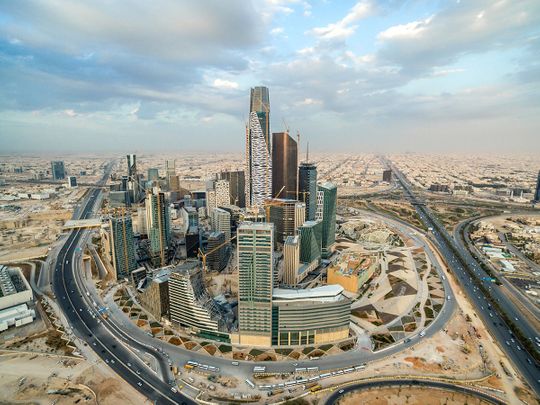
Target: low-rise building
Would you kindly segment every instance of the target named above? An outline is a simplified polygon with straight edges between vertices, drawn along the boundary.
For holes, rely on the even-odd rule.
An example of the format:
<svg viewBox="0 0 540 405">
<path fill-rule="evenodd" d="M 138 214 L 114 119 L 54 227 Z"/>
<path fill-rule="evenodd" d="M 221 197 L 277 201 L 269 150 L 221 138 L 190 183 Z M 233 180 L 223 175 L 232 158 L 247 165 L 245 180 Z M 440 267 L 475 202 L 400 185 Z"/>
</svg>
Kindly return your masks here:
<svg viewBox="0 0 540 405">
<path fill-rule="evenodd" d="M 363 285 L 370 279 L 378 265 L 376 257 L 372 255 L 368 255 L 356 252 L 345 252 L 342 257 L 335 265 L 331 266 L 327 269 L 327 280 L 328 284 L 339 284 L 347 291 L 356 294 Z"/>
<path fill-rule="evenodd" d="M 20 326 L 32 322 L 35 317 L 35 310 L 28 305 L 33 305 L 33 294 L 30 286 L 19 268 L 10 268 L 0 264 L 0 331 L 6 330 L 11 326 Z"/>
</svg>

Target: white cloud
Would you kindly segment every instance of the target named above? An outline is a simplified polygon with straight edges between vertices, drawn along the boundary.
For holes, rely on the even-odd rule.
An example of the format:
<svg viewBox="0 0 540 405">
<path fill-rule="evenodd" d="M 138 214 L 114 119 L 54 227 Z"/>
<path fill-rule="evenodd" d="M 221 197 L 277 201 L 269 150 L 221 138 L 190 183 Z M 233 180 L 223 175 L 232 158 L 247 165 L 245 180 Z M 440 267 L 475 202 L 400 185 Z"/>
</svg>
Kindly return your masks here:
<svg viewBox="0 0 540 405">
<path fill-rule="evenodd" d="M 64 109 L 64 114 L 69 117 L 76 117 L 78 114 L 72 109 L 66 109 L 65 111 Z"/>
<path fill-rule="evenodd" d="M 277 28 L 273 28 L 270 32 L 271 35 L 278 35 L 284 33 L 284 28 L 282 27 L 275 27 Z"/>
<path fill-rule="evenodd" d="M 213 82 L 213 86 L 217 88 L 224 89 L 238 89 L 239 85 L 237 82 L 221 79 L 215 79 Z"/>
<path fill-rule="evenodd" d="M 389 40 L 407 38 L 405 39 L 415 38 L 421 35 L 425 31 L 427 27 L 430 23 L 434 17 L 430 17 L 424 20 L 411 22 L 410 23 L 393 26 L 378 34 L 378 39 L 385 40 Z"/>
<path fill-rule="evenodd" d="M 354 5 L 353 7 L 345 17 L 335 23 L 331 23 L 324 27 L 315 27 L 309 32 L 313 35 L 323 40 L 344 39 L 354 34 L 358 26 L 352 24 L 363 18 L 367 17 L 372 11 L 371 3 L 363 0 Z"/>
<path fill-rule="evenodd" d="M 297 105 L 300 106 L 305 106 L 318 105 L 322 104 L 322 101 L 318 99 L 310 98 L 303 98 L 305 99 L 295 104 Z"/>
</svg>

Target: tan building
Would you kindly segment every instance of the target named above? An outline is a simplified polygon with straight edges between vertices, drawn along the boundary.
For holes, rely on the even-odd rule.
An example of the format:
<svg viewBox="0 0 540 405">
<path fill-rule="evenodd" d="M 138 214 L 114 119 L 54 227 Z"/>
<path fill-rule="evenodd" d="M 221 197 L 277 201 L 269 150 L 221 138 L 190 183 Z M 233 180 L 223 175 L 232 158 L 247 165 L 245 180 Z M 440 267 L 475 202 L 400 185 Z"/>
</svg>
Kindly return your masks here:
<svg viewBox="0 0 540 405">
<path fill-rule="evenodd" d="M 158 320 L 164 317 L 169 318 L 169 298 L 168 285 L 170 269 L 167 269 L 168 271 L 156 276 L 152 279 L 147 281 L 147 285 L 142 289 L 139 290 L 139 296 L 141 303 L 145 309 L 149 312 Z"/>
<path fill-rule="evenodd" d="M 355 252 L 351 252 L 349 253 L 345 253 L 340 261 L 335 265 L 328 268 L 327 273 L 327 280 L 328 284 L 339 284 L 347 291 L 356 294 L 361 287 L 370 279 L 378 265 L 377 262 L 376 257 L 372 255 L 367 255 Z"/>
</svg>

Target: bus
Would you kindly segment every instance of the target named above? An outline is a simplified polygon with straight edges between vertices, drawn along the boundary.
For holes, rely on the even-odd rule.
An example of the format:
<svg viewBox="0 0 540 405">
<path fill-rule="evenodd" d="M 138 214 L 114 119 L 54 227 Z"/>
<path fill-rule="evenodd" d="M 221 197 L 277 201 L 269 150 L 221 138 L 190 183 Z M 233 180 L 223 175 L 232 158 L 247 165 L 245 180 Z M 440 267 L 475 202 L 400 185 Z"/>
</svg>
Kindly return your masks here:
<svg viewBox="0 0 540 405">
<path fill-rule="evenodd" d="M 266 366 L 256 366 L 253 368 L 253 372 L 256 373 L 264 373 L 266 370 Z"/>
<path fill-rule="evenodd" d="M 248 386 L 253 389 L 255 389 L 255 385 L 251 380 L 247 379 L 245 381 Z"/>
<path fill-rule="evenodd" d="M 316 385 L 310 388 L 310 392 L 312 392 L 313 393 L 318 391 L 322 389 L 322 386 L 319 384 Z"/>
</svg>

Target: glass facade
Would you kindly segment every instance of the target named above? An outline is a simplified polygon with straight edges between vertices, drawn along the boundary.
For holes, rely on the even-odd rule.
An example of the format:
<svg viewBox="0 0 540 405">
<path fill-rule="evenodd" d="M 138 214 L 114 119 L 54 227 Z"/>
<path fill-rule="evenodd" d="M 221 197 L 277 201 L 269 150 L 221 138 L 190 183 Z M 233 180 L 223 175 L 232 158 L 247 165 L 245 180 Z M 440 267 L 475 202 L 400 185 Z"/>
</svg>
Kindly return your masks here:
<svg viewBox="0 0 540 405">
<path fill-rule="evenodd" d="M 335 244 L 336 222 L 337 191 L 337 187 L 331 183 L 326 183 L 323 185 L 319 186 L 319 191 L 321 191 L 323 195 L 323 208 L 322 231 L 322 258 L 328 258 L 331 254 L 331 247 Z"/>
<path fill-rule="evenodd" d="M 311 221 L 315 220 L 317 204 L 317 167 L 313 164 L 304 162 L 300 164 L 298 173 L 299 193 L 299 200 L 306 204 L 306 221 Z"/>
</svg>

